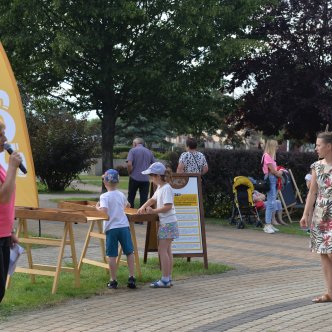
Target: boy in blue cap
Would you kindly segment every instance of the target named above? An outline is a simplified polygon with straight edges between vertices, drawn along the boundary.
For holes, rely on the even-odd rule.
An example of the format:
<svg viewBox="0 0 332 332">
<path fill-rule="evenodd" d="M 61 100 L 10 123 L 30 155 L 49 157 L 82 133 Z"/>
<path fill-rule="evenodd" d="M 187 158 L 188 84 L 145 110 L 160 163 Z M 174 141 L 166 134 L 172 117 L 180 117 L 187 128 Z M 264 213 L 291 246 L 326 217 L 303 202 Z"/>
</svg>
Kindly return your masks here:
<svg viewBox="0 0 332 332">
<path fill-rule="evenodd" d="M 103 211 L 108 214 L 109 218 L 107 221 L 104 221 L 104 231 L 106 235 L 106 254 L 109 258 L 109 264 L 111 280 L 107 283 L 107 287 L 111 289 L 116 289 L 118 285 L 117 278 L 117 265 L 116 261 L 118 254 L 118 242 L 120 242 L 123 251 L 127 258 L 129 272 L 129 276 L 127 286 L 130 288 L 136 288 L 136 280 L 134 276 L 134 262 L 133 245 L 130 232 L 128 219 L 124 211 L 126 207 L 131 207 L 124 194 L 117 189 L 119 181 L 119 173 L 113 169 L 108 169 L 102 177 L 107 192 L 102 194 L 99 201 L 96 206 L 97 210 Z"/>
</svg>

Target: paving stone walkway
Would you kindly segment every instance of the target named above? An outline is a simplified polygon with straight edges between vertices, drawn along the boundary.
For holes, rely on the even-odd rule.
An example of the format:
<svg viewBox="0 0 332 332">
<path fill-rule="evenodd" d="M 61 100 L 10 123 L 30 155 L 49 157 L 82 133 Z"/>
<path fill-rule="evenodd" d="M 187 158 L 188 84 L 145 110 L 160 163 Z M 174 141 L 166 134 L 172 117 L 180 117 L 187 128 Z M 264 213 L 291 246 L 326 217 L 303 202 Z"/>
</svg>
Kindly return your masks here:
<svg viewBox="0 0 332 332">
<path fill-rule="evenodd" d="M 332 332 L 332 304 L 311 304 L 312 296 L 323 294 L 325 290 L 318 255 L 312 254 L 308 251 L 308 237 L 295 236 L 282 234 L 266 234 L 262 231 L 224 227 L 217 225 L 206 225 L 208 256 L 210 262 L 219 262 L 233 266 L 236 269 L 219 275 L 196 277 L 185 280 L 175 280 L 173 289 L 152 289 L 145 285 L 136 290 L 122 289 L 108 291 L 103 295 L 86 299 L 74 300 L 54 307 L 9 317 L 6 321 L 0 323 L 0 331 L 59 331 L 194 331 L 225 331 L 232 332 L 247 331 L 251 332 L 261 331 L 272 332 L 277 331 Z M 87 226 L 78 224 L 74 230 L 79 254 L 82 247 Z M 60 230 L 56 223 L 42 223 L 42 231 L 53 235 Z M 136 225 L 139 247 L 142 251 L 145 235 L 145 225 Z M 50 257 L 50 252 L 44 249 L 35 249 L 40 257 Z"/>
</svg>

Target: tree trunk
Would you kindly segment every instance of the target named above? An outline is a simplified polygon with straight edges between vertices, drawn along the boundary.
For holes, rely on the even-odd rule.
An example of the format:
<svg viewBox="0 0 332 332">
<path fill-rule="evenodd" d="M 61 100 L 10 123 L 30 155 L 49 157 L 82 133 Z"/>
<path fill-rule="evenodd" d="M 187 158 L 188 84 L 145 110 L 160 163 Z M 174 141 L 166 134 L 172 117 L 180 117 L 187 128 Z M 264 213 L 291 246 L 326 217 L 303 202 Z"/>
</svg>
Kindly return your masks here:
<svg viewBox="0 0 332 332">
<path fill-rule="evenodd" d="M 115 113 L 111 110 L 108 110 L 103 112 L 103 116 L 101 120 L 102 132 L 102 169 L 103 173 L 108 169 L 113 167 L 113 151 L 115 132 L 115 127 L 116 117 Z"/>
</svg>

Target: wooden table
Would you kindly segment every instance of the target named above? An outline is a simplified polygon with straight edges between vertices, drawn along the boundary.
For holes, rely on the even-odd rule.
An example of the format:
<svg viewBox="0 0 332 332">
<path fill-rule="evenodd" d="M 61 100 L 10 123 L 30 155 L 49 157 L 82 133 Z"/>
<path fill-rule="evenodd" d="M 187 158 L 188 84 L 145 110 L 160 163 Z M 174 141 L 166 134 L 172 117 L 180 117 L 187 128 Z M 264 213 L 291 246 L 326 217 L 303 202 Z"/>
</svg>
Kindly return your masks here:
<svg viewBox="0 0 332 332">
<path fill-rule="evenodd" d="M 105 243 L 106 235 L 104 234 L 101 219 L 97 220 L 91 220 L 84 244 L 81 256 L 78 265 L 78 269 L 81 270 L 83 263 L 101 267 L 109 270 L 109 265 L 106 257 L 105 248 Z M 147 214 L 137 215 L 137 209 L 127 208 L 125 211 L 129 221 L 131 236 L 134 248 L 135 268 L 137 274 L 140 278 L 142 274 L 140 266 L 137 242 L 135 230 L 135 222 L 144 222 L 155 223 L 159 220 L 158 215 L 152 214 Z M 100 217 L 102 212 L 97 211 L 95 208 L 96 202 L 92 201 L 75 201 L 69 202 L 64 201 L 59 203 L 58 206 L 62 208 L 76 209 L 79 211 L 89 211 L 89 214 Z M 101 260 L 89 259 L 86 256 L 91 238 L 95 238 L 100 240 Z M 117 263 L 118 267 L 120 264 L 127 265 L 127 261 L 121 260 L 122 253 L 122 249 L 120 245 L 119 248 Z M 94 229 L 96 225 L 97 227 L 96 232 Z M 108 219 L 106 215 L 104 219 Z"/>
<path fill-rule="evenodd" d="M 26 244 L 26 250 L 28 261 L 28 268 L 16 267 L 15 273 L 23 273 L 30 274 L 32 283 L 35 283 L 35 275 L 39 275 L 50 276 L 54 278 L 52 290 L 52 294 L 56 293 L 61 272 L 69 272 L 74 273 L 75 283 L 76 288 L 80 286 L 80 272 L 78 266 L 73 233 L 72 223 L 85 223 L 89 222 L 93 223 L 104 219 L 99 216 L 91 216 L 91 214 L 81 211 L 66 209 L 25 208 L 23 207 L 19 207 L 15 209 L 15 217 L 18 218 L 18 227 L 16 235 L 19 239 L 20 243 Z M 40 237 L 33 237 L 28 235 L 28 221 L 32 222 L 37 220 L 54 221 L 59 222 L 64 224 L 63 232 L 61 238 L 59 239 Z M 56 266 L 44 265 L 34 263 L 31 248 L 33 244 L 59 247 L 57 262 Z M 66 245 L 70 246 L 73 267 L 65 267 L 62 265 L 63 261 L 64 250 Z M 8 278 L 7 284 L 9 287 L 10 278 Z"/>
</svg>

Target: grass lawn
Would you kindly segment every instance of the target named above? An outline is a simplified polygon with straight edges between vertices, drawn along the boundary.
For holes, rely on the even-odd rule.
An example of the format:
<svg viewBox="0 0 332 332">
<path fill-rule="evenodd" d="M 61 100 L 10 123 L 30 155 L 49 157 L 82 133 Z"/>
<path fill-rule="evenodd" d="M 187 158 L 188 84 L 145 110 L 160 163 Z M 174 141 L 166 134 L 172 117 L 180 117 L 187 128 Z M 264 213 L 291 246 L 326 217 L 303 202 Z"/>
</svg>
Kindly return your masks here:
<svg viewBox="0 0 332 332">
<path fill-rule="evenodd" d="M 7 291 L 3 301 L 0 306 L 0 321 L 13 314 L 23 313 L 21 311 L 31 310 L 53 306 L 62 303 L 71 298 L 87 298 L 97 294 L 111 294 L 117 290 L 107 290 L 106 284 L 109 279 L 108 274 L 105 269 L 85 264 L 84 263 L 81 273 L 81 284 L 80 288 L 73 287 L 74 283 L 74 276 L 70 273 L 62 273 L 60 279 L 58 290 L 56 294 L 52 295 L 51 293 L 53 278 L 41 276 L 36 276 L 36 283 L 32 284 L 28 275 L 19 273 L 14 273 L 10 287 Z M 221 264 L 209 263 L 209 267 L 206 271 L 204 268 L 202 259 L 187 262 L 185 258 L 174 258 L 173 278 L 175 285 L 177 280 L 185 279 L 191 276 L 207 275 L 223 273 L 232 269 L 231 267 Z M 160 278 L 159 262 L 157 258 L 149 258 L 147 264 L 141 263 L 142 277 L 137 279 L 137 286 L 142 287 L 143 285 Z M 119 266 L 118 275 L 119 288 L 125 289 L 130 292 L 135 290 L 127 290 L 126 284 L 128 276 L 128 269 L 124 266 Z"/>
<path fill-rule="evenodd" d="M 97 186 L 101 188 L 102 184 L 102 180 L 100 176 L 86 175 L 80 175 L 78 180 L 84 184 L 89 184 Z M 129 176 L 120 176 L 119 189 L 126 190 L 128 189 Z M 73 186 L 67 187 L 63 193 L 91 193 L 91 191 L 83 190 L 79 190 Z M 59 194 L 59 192 L 48 192 L 46 186 L 37 181 L 37 188 L 39 193 L 50 193 Z"/>
<path fill-rule="evenodd" d="M 80 181 L 85 184 L 90 184 L 95 185 L 101 187 L 102 185 L 102 181 L 101 176 L 85 175 L 80 175 L 79 178 Z M 119 189 L 127 190 L 128 188 L 129 177 L 127 176 L 120 176 Z"/>
<path fill-rule="evenodd" d="M 65 191 L 56 192 L 48 191 L 46 186 L 37 181 L 37 189 L 38 193 L 49 194 L 67 194 L 71 193 L 76 194 L 78 193 L 83 194 L 89 194 L 93 193 L 93 192 L 86 190 L 80 190 L 76 188 L 72 187 L 67 187 L 65 190 Z"/>
<path fill-rule="evenodd" d="M 92 201 L 98 201 L 98 198 L 93 197 L 89 197 L 87 196 L 85 197 L 69 197 L 53 199 L 50 199 L 51 202 L 53 202 L 57 203 L 61 201 Z"/>
<path fill-rule="evenodd" d="M 309 236 L 309 234 L 305 230 L 300 227 L 299 222 L 298 222 L 300 218 L 296 218 L 297 221 L 289 224 L 286 226 L 281 225 L 275 226 L 279 229 L 279 233 L 298 235 L 305 236 Z M 226 227 L 236 228 L 236 225 L 231 225 L 228 220 L 224 219 L 212 218 L 205 218 L 206 223 L 209 224 L 218 224 L 223 226 Z M 245 224 L 245 228 L 248 229 L 262 231 L 262 227 L 255 227 L 255 225 Z"/>
</svg>

